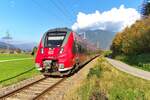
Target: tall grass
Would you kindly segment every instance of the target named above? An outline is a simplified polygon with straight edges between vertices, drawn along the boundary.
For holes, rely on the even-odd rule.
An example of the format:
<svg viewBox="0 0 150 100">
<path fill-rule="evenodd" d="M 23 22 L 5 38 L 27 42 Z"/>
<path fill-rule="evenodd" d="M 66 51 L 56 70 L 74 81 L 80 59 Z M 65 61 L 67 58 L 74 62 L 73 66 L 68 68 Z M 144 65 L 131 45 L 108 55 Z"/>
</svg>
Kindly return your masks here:
<svg viewBox="0 0 150 100">
<path fill-rule="evenodd" d="M 135 77 L 123 72 L 119 71 L 111 66 L 104 58 L 100 58 L 97 65 L 89 71 L 89 73 L 83 84 L 80 88 L 77 89 L 76 93 L 81 100 L 108 100 L 106 99 L 113 100 L 150 100 L 150 81 L 148 81 Z"/>
</svg>

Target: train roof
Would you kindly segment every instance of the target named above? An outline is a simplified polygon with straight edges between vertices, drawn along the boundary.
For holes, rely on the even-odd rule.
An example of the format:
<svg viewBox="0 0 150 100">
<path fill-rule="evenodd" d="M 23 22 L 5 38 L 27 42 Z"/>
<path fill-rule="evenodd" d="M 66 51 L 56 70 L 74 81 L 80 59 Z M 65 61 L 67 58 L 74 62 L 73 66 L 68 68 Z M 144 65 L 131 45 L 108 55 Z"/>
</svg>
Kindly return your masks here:
<svg viewBox="0 0 150 100">
<path fill-rule="evenodd" d="M 49 34 L 50 35 L 57 35 L 55 34 L 60 35 L 61 35 L 68 32 L 72 32 L 72 30 L 66 27 L 62 28 L 56 28 L 48 30 L 45 34 L 45 35 Z M 97 47 L 92 43 L 91 43 L 87 40 L 83 38 L 83 37 L 78 34 L 74 34 L 74 35 L 76 39 L 76 41 L 80 42 L 82 44 L 87 46 L 89 50 L 90 49 L 93 50 L 98 49 L 94 47 Z"/>
<path fill-rule="evenodd" d="M 72 31 L 72 30 L 66 27 L 62 28 L 56 28 L 48 30 L 47 33 L 56 32 L 65 32 Z"/>
</svg>

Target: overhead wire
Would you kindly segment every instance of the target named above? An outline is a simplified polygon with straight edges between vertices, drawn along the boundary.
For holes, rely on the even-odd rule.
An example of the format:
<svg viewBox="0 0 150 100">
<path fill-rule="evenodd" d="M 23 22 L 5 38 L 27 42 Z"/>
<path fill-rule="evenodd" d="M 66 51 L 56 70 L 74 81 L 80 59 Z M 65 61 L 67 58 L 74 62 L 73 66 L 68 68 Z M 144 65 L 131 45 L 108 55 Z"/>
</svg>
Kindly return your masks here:
<svg viewBox="0 0 150 100">
<path fill-rule="evenodd" d="M 52 12 L 44 6 L 39 3 L 35 0 L 32 0 L 33 3 L 37 5 L 40 9 L 43 9 L 46 13 L 50 14 Z M 57 17 L 53 17 L 57 19 L 55 20 L 58 20 L 62 22 L 62 20 L 60 20 L 60 16 L 56 15 L 58 14 L 52 13 Z"/>
<path fill-rule="evenodd" d="M 67 13 L 68 14 L 72 16 L 73 16 L 73 13 L 69 11 L 61 0 L 56 0 L 61 3 L 58 4 L 60 4 L 64 7 L 63 8 Z"/>
<path fill-rule="evenodd" d="M 56 13 L 53 15 L 57 17 L 55 18 L 63 23 L 65 22 L 66 24 L 74 22 L 72 18 L 73 15 L 72 12 L 69 11 L 65 6 L 63 2 L 59 0 L 58 2 L 57 2 L 53 0 L 48 0 L 49 2 L 48 3 L 53 5 L 56 9 L 59 9 L 57 10 L 61 12 L 59 13 Z M 46 8 L 48 7 L 44 6 L 35 0 L 32 0 L 36 5 L 48 13 L 48 14 L 51 13 L 51 10 L 50 10 Z M 61 15 L 65 16 L 64 17 L 64 18 L 61 17 L 60 14 L 61 13 Z M 67 18 L 67 21 L 63 19 L 65 18 Z"/>
<path fill-rule="evenodd" d="M 52 2 L 50 3 L 53 3 L 58 10 L 62 13 L 65 18 L 68 18 L 69 21 L 72 22 L 72 20 L 69 15 L 70 14 L 67 14 L 64 8 L 64 7 L 61 6 L 53 0 L 48 0 Z"/>
</svg>

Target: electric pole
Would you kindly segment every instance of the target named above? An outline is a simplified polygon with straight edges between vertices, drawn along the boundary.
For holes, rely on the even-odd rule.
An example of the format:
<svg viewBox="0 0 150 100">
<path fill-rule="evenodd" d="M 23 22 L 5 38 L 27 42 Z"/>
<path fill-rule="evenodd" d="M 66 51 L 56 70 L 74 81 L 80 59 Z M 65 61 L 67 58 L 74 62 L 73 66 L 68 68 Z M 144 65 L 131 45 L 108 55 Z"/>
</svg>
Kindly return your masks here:
<svg viewBox="0 0 150 100">
<path fill-rule="evenodd" d="M 10 48 L 9 45 L 11 44 L 9 44 L 12 39 L 12 37 L 10 35 L 9 31 L 6 31 L 6 37 L 5 35 L 2 39 L 5 41 L 6 45 L 7 53 L 10 53 Z"/>
</svg>

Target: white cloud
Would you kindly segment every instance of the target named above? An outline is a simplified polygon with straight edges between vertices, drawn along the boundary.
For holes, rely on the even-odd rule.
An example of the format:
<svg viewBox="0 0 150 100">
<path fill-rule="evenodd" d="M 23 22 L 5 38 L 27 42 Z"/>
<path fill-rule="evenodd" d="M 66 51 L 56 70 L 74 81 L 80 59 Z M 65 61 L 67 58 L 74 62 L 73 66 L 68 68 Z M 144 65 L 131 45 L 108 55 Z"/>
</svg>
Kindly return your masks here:
<svg viewBox="0 0 150 100">
<path fill-rule="evenodd" d="M 130 26 L 134 23 L 135 23 L 136 20 L 140 19 L 140 13 L 137 12 L 136 9 L 132 8 L 125 8 L 124 5 L 121 5 L 118 9 L 116 8 L 112 8 L 111 10 L 107 11 L 105 11 L 101 13 L 99 11 L 95 11 L 95 13 L 90 14 L 86 14 L 82 12 L 79 12 L 77 16 L 77 21 L 72 25 L 72 29 L 76 31 L 81 30 L 88 29 L 92 30 L 95 29 L 99 29 L 113 31 L 120 31 L 125 28 L 125 27 Z"/>
</svg>

